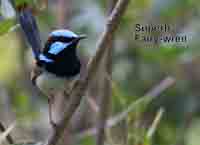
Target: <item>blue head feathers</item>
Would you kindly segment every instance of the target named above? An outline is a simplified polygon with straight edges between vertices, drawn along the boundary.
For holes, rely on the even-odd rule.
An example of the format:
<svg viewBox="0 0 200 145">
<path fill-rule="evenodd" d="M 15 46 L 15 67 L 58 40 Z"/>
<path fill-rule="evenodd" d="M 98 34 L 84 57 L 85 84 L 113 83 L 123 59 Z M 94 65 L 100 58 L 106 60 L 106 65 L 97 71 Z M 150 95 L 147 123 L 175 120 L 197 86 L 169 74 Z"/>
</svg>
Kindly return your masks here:
<svg viewBox="0 0 200 145">
<path fill-rule="evenodd" d="M 65 49 L 67 49 L 68 46 L 73 43 L 73 40 L 79 37 L 78 35 L 71 31 L 66 29 L 60 29 L 56 30 L 50 33 L 49 38 L 53 40 L 53 39 L 58 38 L 55 40 L 56 41 L 52 43 L 49 48 L 48 53 L 55 55 L 56 55 L 61 52 Z M 66 39 L 64 40 L 64 42 L 63 43 L 62 39 Z M 65 41 L 65 40 L 69 40 L 67 41 Z"/>
<path fill-rule="evenodd" d="M 56 30 L 52 32 L 51 32 L 49 36 L 52 37 L 60 37 L 73 38 L 71 37 L 77 38 L 78 36 L 78 35 L 71 31 L 66 29 L 58 29 L 60 30 Z"/>
<path fill-rule="evenodd" d="M 72 45 L 72 40 L 78 38 L 78 35 L 71 31 L 66 29 L 57 29 L 59 30 L 55 30 L 49 34 L 49 36 L 50 40 L 48 40 L 50 44 L 47 49 L 42 52 L 44 53 L 39 55 L 39 60 L 43 61 L 47 63 L 52 63 L 53 61 L 53 60 L 49 58 L 49 57 L 45 55 L 47 53 L 53 55 L 57 55 L 65 49 L 67 49 L 67 48 L 71 43 Z M 68 39 L 71 41 L 67 42 L 63 42 L 63 39 Z"/>
</svg>

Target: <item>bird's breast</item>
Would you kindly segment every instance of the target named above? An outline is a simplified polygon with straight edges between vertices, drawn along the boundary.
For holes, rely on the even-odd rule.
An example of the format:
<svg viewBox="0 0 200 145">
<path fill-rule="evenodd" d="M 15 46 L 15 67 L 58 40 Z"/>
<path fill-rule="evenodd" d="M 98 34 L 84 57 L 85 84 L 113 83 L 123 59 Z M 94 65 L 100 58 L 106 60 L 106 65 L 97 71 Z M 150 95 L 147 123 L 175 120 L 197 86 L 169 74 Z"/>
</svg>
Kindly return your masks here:
<svg viewBox="0 0 200 145">
<path fill-rule="evenodd" d="M 48 96 L 51 94 L 57 94 L 54 92 L 59 91 L 63 91 L 68 88 L 72 81 L 72 80 L 68 79 L 70 80 L 61 77 L 57 77 L 57 76 L 51 73 L 47 72 L 43 72 L 40 76 L 37 77 L 36 82 L 37 87 L 43 92 L 41 93 L 43 93 Z"/>
</svg>

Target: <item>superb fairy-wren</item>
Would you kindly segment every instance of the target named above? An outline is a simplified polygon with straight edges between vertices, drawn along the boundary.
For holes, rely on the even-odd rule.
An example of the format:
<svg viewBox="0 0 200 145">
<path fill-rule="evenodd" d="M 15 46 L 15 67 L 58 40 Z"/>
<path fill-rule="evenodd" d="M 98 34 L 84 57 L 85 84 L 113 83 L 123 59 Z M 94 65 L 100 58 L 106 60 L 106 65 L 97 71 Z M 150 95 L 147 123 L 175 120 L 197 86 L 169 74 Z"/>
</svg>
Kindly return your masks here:
<svg viewBox="0 0 200 145">
<path fill-rule="evenodd" d="M 78 43 L 81 39 L 85 38 L 85 36 L 81 35 L 79 36 L 74 33 L 71 31 L 64 29 L 59 29 L 50 33 L 50 34 L 42 52 L 39 55 L 37 60 L 36 61 L 36 65 L 40 68 L 42 73 L 41 73 L 37 76 L 33 76 L 32 79 L 35 85 L 36 84 L 43 92 L 43 93 L 47 94 L 49 93 L 49 89 L 52 89 L 60 86 L 63 83 L 59 83 L 60 81 L 71 79 L 79 74 L 81 66 L 79 58 L 77 57 L 76 50 Z M 48 84 L 44 84 L 47 82 L 43 82 L 43 80 L 47 80 Z"/>
<path fill-rule="evenodd" d="M 81 67 L 81 64 L 76 52 L 76 48 L 80 40 L 86 38 L 85 35 L 78 35 L 71 31 L 66 29 L 61 29 L 55 30 L 51 32 L 45 44 L 43 49 L 42 49 L 39 31 L 37 25 L 36 21 L 34 17 L 30 8 L 25 4 L 18 8 L 19 14 L 19 22 L 24 33 L 28 41 L 32 48 L 33 53 L 35 60 L 35 66 L 31 74 L 31 79 L 33 83 L 40 89 L 42 93 L 48 96 L 49 104 L 49 118 L 51 123 L 54 125 L 56 124 L 53 122 L 51 112 L 52 112 L 51 107 L 52 101 L 57 91 L 59 92 L 70 91 L 66 89 L 71 86 L 71 84 L 79 75 Z"/>
<path fill-rule="evenodd" d="M 31 78 L 32 81 L 42 92 L 43 93 L 49 97 L 49 109 L 50 122 L 53 124 L 51 112 L 51 106 L 52 102 L 51 102 L 55 96 L 55 92 L 60 91 L 66 92 L 66 89 L 69 88 L 74 79 L 76 79 L 79 75 L 81 67 L 81 64 L 76 52 L 76 48 L 80 40 L 86 38 L 85 35 L 78 35 L 71 31 L 64 29 L 59 29 L 52 32 L 51 32 L 46 43 L 42 52 L 33 55 L 39 55 L 34 57 L 38 59 L 36 59 L 36 63 L 37 71 L 33 71 Z"/>
</svg>

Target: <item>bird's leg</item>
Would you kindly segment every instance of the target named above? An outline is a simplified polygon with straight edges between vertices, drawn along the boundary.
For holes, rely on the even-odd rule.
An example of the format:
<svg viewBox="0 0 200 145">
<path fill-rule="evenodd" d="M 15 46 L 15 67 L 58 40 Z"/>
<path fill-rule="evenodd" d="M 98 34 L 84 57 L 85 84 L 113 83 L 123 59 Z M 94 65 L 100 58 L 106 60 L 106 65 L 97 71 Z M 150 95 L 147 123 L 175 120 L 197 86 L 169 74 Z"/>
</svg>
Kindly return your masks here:
<svg viewBox="0 0 200 145">
<path fill-rule="evenodd" d="M 49 121 L 53 128 L 56 128 L 56 124 L 53 120 L 52 109 L 52 105 L 54 101 L 54 95 L 50 94 L 48 98 L 48 102 L 49 112 Z"/>
</svg>

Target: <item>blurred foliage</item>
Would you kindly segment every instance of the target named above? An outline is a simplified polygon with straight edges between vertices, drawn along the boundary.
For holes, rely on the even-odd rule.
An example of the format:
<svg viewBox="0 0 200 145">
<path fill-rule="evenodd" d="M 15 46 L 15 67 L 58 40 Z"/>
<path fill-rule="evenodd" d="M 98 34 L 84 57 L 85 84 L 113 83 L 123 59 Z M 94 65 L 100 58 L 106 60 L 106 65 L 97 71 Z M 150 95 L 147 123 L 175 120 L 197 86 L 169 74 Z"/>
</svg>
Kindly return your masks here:
<svg viewBox="0 0 200 145">
<path fill-rule="evenodd" d="M 36 1 L 34 0 L 14 0 L 16 7 L 23 6 L 21 5 L 27 4 L 31 5 L 32 4 Z"/>
<path fill-rule="evenodd" d="M 11 19 L 7 19 L 0 22 L 0 35 L 6 34 L 7 33 L 13 29 L 14 29 L 15 26 L 16 28 L 16 24 L 15 20 Z"/>
<path fill-rule="evenodd" d="M 189 49 L 185 47 L 175 46 L 171 45 L 167 46 L 161 45 L 160 47 L 155 49 L 156 48 L 140 48 L 140 54 L 142 58 L 143 56 L 143 60 L 149 62 L 156 62 L 156 61 L 160 63 L 165 62 L 169 63 L 170 65 L 170 62 L 173 63 L 182 56 L 184 52 L 188 50 Z"/>
<path fill-rule="evenodd" d="M 86 145 L 95 144 L 95 141 L 93 137 L 86 137 L 83 139 L 81 139 L 79 145 Z"/>
<path fill-rule="evenodd" d="M 10 81 L 7 81 L 13 77 L 11 76 L 15 77 L 14 76 L 18 70 L 19 66 L 19 61 L 18 56 L 19 58 L 19 52 L 17 47 L 15 46 L 18 45 L 18 42 L 17 42 L 15 33 L 10 33 L 5 35 L 1 37 L 0 36 L 1 44 L 0 48 L 1 50 L 1 61 L 0 66 L 1 74 L 0 72 L 1 81 L 8 82 Z M 6 41 L 9 40 L 10 40 L 10 42 Z M 13 63 L 14 62 L 16 63 Z"/>
</svg>

